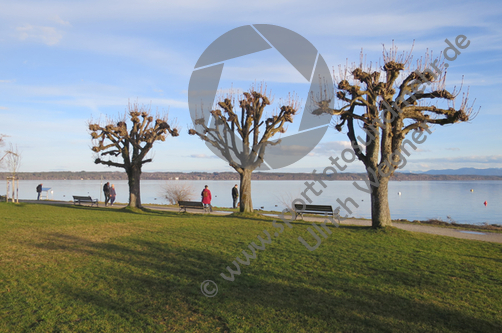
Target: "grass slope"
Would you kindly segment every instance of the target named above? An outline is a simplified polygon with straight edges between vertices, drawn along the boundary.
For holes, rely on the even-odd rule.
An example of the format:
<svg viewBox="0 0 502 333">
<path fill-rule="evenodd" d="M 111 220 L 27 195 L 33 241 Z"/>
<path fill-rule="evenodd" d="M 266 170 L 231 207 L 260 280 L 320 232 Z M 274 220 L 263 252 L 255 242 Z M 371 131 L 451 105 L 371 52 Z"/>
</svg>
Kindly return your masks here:
<svg viewBox="0 0 502 333">
<path fill-rule="evenodd" d="M 407 232 L 394 229 L 376 231 L 362 227 L 329 227 L 332 232 L 315 251 L 308 251 L 298 240 L 299 235 L 312 245 L 315 241 L 306 229 L 312 224 L 299 222 L 275 236 L 271 219 L 255 217 L 193 215 L 153 211 L 115 210 L 100 208 L 1 203 L 0 211 L 0 332 L 474 332 L 500 332 L 502 328 L 502 245 Z M 252 242 L 260 245 L 257 235 L 267 239 L 264 229 L 272 235 L 272 241 L 262 250 L 256 250 L 256 258 L 247 265 L 240 265 L 241 272 L 232 283 L 220 277 L 238 256 L 245 259 L 241 252 Z M 201 295 L 201 282 L 212 279 L 219 286 L 218 294 L 212 298 Z"/>
</svg>

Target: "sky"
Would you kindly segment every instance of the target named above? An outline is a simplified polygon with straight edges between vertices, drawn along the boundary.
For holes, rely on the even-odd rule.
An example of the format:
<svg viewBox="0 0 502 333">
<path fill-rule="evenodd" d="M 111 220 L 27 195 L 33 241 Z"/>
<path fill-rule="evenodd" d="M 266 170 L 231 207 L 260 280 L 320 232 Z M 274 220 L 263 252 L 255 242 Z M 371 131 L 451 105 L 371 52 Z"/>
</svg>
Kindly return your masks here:
<svg viewBox="0 0 502 333">
<path fill-rule="evenodd" d="M 0 134 L 7 135 L 6 141 L 17 146 L 22 156 L 20 172 L 59 171 L 122 171 L 95 163 L 88 122 L 116 119 L 124 114 L 130 101 L 151 106 L 153 112 L 167 112 L 180 129 L 180 136 L 156 143 L 152 151 L 153 162 L 144 165 L 143 171 L 223 172 L 233 170 L 227 163 L 215 156 L 199 138 L 186 134 L 192 124 L 188 108 L 188 84 L 197 61 L 207 47 L 221 35 L 240 26 L 256 24 L 273 24 L 292 30 L 312 43 L 332 70 L 348 62 L 359 62 L 361 49 L 369 63 L 381 64 L 383 47 L 389 48 L 394 41 L 399 51 L 410 51 L 412 46 L 414 59 L 420 58 L 428 50 L 438 56 L 447 46 L 445 39 L 454 42 L 457 35 L 465 35 L 471 43 L 448 65 L 447 90 L 462 86 L 479 113 L 471 122 L 444 126 L 434 126 L 426 141 L 413 151 L 402 171 L 420 172 L 432 169 L 483 168 L 502 168 L 500 128 L 502 117 L 500 94 L 502 83 L 502 5 L 499 1 L 358 1 L 356 7 L 353 2 L 327 1 L 257 1 L 242 3 L 235 1 L 148 1 L 107 0 L 93 1 L 0 1 Z M 248 89 L 253 82 L 266 82 L 274 97 L 271 113 L 289 93 L 294 93 L 305 103 L 310 85 L 274 48 L 225 61 L 219 89 Z M 339 156 L 349 145 L 347 136 L 330 127 L 316 148 L 299 161 L 276 171 L 285 172 L 310 172 L 330 166 L 329 156 Z M 346 172 L 364 172 L 362 162 L 349 163 Z M 299 131 L 297 117 L 284 136 L 293 135 Z"/>
</svg>

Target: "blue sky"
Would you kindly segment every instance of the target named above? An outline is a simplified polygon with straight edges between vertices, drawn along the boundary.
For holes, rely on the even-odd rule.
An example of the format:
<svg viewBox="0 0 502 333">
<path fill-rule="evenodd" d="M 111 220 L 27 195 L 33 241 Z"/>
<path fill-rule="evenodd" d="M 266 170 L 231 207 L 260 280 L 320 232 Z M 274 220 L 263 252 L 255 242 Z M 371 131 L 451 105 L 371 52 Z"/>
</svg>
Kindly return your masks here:
<svg viewBox="0 0 502 333">
<path fill-rule="evenodd" d="M 234 1 L 89 1 L 21 1 L 0 1 L 0 133 L 8 135 L 7 141 L 18 145 L 23 157 L 21 171 L 108 171 L 116 169 L 94 164 L 87 121 L 115 117 L 124 112 L 129 100 L 152 105 L 152 110 L 169 111 L 169 118 L 176 119 L 182 135 L 156 144 L 153 150 L 154 162 L 145 165 L 143 171 L 232 171 L 227 163 L 215 157 L 200 140 L 186 134 L 191 122 L 188 110 L 187 91 L 191 74 L 200 55 L 216 38 L 230 30 L 243 25 L 264 23 L 278 25 L 294 31 L 309 40 L 324 58 L 330 68 L 353 61 L 358 61 L 361 47 L 369 60 L 377 63 L 382 57 L 382 44 L 389 47 L 393 40 L 400 50 L 408 51 L 415 40 L 413 54 L 415 59 L 423 55 L 427 49 L 438 55 L 446 46 L 445 39 L 452 41 L 459 35 L 466 35 L 471 44 L 448 67 L 447 88 L 460 85 L 463 75 L 464 91 L 469 87 L 471 99 L 476 99 L 475 108 L 481 107 L 480 113 L 472 122 L 433 128 L 433 133 L 408 160 L 405 171 L 470 167 L 481 168 L 502 167 L 500 128 L 502 121 L 500 90 L 502 82 L 502 4 L 498 1 L 422 1 L 418 2 L 378 1 L 339 2 L 335 1 L 255 1 L 242 4 Z M 277 101 L 294 90 L 304 102 L 309 85 L 274 49 L 225 62 L 220 89 L 236 88 L 247 89 L 252 82 L 265 80 Z M 346 136 L 330 128 L 314 151 L 300 161 L 277 171 L 294 172 L 310 172 L 314 169 L 321 170 L 329 164 L 328 156 L 338 156 L 348 145 Z M 362 163 L 355 161 L 346 171 L 363 172 Z M 286 134 L 294 134 L 296 129 L 293 123 Z"/>
</svg>

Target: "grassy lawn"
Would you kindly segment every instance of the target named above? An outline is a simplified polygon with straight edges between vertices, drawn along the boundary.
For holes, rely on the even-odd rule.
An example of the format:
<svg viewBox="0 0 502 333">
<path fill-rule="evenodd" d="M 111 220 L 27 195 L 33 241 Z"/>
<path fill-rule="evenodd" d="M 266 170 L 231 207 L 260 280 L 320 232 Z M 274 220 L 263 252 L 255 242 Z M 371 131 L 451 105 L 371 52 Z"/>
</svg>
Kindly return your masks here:
<svg viewBox="0 0 502 333">
<path fill-rule="evenodd" d="M 332 232 L 315 251 L 309 251 L 298 240 L 299 235 L 312 245 L 315 241 L 307 230 L 311 223 L 297 222 L 276 237 L 271 218 L 180 214 L 162 211 L 140 212 L 84 207 L 0 203 L 0 332 L 462 332 L 502 332 L 502 245 L 407 232 L 394 229 L 375 231 L 365 227 L 329 226 Z M 273 240 L 264 250 L 256 250 L 257 258 L 248 265 L 240 265 L 241 272 L 232 283 L 220 277 L 238 256 L 243 259 L 242 251 L 252 242 L 260 245 L 257 234 L 266 239 L 263 229 L 267 229 Z M 201 282 L 212 279 L 218 286 L 218 295 L 206 298 L 201 291 Z"/>
</svg>

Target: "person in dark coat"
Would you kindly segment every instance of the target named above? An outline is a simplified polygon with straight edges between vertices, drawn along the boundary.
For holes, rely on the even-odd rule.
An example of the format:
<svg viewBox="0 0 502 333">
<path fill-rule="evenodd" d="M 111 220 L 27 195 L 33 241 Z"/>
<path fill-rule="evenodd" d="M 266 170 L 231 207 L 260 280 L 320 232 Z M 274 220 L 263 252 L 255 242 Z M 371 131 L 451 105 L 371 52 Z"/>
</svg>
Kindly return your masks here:
<svg viewBox="0 0 502 333">
<path fill-rule="evenodd" d="M 42 191 L 42 185 L 44 184 L 39 184 L 36 188 L 37 194 L 38 192 L 37 200 L 40 200 L 40 196 Z"/>
<path fill-rule="evenodd" d="M 237 200 L 239 196 L 238 186 L 236 183 L 235 185 L 232 189 L 233 206 L 234 210 L 237 206 Z"/>
<path fill-rule="evenodd" d="M 202 203 L 203 203 L 205 207 L 209 207 L 210 211 L 211 212 L 212 212 L 212 208 L 211 203 L 212 198 L 210 190 L 208 189 L 208 185 L 205 185 L 205 189 L 201 192 L 202 199 Z"/>
<path fill-rule="evenodd" d="M 106 207 L 110 199 L 110 183 L 108 182 L 104 185 L 103 190 L 105 198 L 105 205 Z"/>
</svg>

